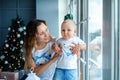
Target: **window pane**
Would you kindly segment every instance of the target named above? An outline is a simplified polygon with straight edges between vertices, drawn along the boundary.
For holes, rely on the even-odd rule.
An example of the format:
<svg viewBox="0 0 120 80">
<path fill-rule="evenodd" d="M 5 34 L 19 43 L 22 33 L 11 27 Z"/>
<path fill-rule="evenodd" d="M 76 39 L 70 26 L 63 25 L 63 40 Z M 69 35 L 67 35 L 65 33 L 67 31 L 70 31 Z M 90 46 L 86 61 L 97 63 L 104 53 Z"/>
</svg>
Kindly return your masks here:
<svg viewBox="0 0 120 80">
<path fill-rule="evenodd" d="M 102 37 L 101 33 L 102 29 L 102 0 L 89 0 L 88 15 L 89 16 L 88 29 L 89 37 L 88 35 L 89 43 L 89 80 L 102 80 Z"/>
</svg>

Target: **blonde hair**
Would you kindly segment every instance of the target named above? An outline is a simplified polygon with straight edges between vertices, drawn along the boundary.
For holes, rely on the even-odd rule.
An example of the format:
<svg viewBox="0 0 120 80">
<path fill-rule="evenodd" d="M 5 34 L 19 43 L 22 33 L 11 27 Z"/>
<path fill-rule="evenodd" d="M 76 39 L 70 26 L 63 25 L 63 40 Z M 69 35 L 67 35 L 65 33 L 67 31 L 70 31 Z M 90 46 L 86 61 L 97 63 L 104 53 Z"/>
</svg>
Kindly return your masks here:
<svg viewBox="0 0 120 80">
<path fill-rule="evenodd" d="M 63 22 L 61 26 L 63 26 L 63 24 L 68 23 L 72 24 L 75 29 L 77 28 L 76 24 L 75 23 L 72 19 L 68 19 L 64 21 Z"/>
</svg>

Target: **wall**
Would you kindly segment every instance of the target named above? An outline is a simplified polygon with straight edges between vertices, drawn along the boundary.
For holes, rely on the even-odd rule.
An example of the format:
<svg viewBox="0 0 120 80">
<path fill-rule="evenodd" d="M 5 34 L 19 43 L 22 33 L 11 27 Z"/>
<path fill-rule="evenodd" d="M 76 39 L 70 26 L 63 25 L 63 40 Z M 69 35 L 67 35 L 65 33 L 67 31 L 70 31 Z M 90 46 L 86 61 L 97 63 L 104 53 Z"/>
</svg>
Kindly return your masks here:
<svg viewBox="0 0 120 80">
<path fill-rule="evenodd" d="M 57 24 L 59 24 L 58 19 L 59 21 L 58 15 L 59 17 L 58 13 L 59 9 L 58 11 L 58 0 L 36 0 L 36 18 L 39 19 L 43 19 L 47 21 L 48 23 L 48 27 L 51 33 L 54 37 L 58 37 L 59 33 L 58 34 L 59 29 L 59 25 Z"/>
<path fill-rule="evenodd" d="M 64 19 L 64 17 L 67 13 L 67 9 L 68 5 L 67 4 L 67 0 L 58 0 L 59 2 L 58 1 L 59 5 L 59 9 L 58 7 L 59 11 L 59 18 L 58 16 L 59 20 L 59 29 L 58 33 L 59 31 L 59 36 L 61 36 L 61 31 L 60 33 L 61 28 L 60 28 L 62 23 Z"/>
<path fill-rule="evenodd" d="M 36 11 L 35 6 L 36 8 L 35 3 L 36 5 L 35 0 L 10 0 L 12 1 L 8 0 L 0 0 L 0 43 L 1 45 L 4 41 L 8 33 L 8 27 L 11 26 L 11 20 L 15 18 L 16 18 L 16 17 L 18 13 L 20 17 L 24 20 L 25 24 L 31 19 L 35 18 L 36 16 Z"/>
</svg>

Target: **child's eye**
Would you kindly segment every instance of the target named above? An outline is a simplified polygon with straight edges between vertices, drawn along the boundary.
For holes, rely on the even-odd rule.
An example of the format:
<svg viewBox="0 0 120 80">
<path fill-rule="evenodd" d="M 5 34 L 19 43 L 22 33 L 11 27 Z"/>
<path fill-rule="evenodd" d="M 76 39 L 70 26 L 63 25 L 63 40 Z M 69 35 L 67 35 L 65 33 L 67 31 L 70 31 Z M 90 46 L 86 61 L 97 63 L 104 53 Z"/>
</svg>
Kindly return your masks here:
<svg viewBox="0 0 120 80">
<path fill-rule="evenodd" d="M 68 31 L 71 31 L 71 29 L 68 29 Z"/>
<path fill-rule="evenodd" d="M 61 31 L 66 31 L 64 29 Z"/>
</svg>

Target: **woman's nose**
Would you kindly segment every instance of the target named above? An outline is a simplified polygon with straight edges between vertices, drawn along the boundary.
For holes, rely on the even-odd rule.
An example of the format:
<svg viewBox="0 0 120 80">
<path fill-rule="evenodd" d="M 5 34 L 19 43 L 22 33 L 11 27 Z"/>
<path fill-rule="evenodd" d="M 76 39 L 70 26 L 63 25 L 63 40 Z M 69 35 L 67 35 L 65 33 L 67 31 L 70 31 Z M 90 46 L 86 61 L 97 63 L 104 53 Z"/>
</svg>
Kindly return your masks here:
<svg viewBox="0 0 120 80">
<path fill-rule="evenodd" d="M 48 32 L 45 32 L 44 35 L 47 36 L 48 36 Z"/>
</svg>

